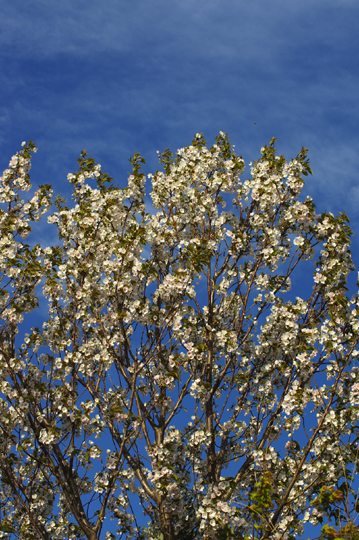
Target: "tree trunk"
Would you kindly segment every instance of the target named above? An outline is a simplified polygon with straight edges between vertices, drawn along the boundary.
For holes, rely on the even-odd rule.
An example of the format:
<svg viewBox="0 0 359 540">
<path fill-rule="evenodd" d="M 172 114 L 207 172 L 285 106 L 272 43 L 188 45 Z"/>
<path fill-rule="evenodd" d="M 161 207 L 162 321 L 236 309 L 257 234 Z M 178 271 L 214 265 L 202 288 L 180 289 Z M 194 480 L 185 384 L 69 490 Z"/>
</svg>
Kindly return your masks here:
<svg viewBox="0 0 359 540">
<path fill-rule="evenodd" d="M 160 513 L 160 526 L 164 539 L 162 540 L 175 540 L 175 535 L 171 516 L 163 507 L 163 502 L 162 502 L 159 509 Z"/>
</svg>

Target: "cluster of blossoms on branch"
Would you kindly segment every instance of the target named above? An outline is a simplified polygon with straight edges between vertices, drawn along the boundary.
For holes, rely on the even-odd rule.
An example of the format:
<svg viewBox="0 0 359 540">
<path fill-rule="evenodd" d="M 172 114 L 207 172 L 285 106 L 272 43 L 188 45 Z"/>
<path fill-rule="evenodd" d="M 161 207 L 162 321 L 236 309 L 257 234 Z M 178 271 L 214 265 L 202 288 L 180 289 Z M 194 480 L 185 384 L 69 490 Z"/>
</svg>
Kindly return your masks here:
<svg viewBox="0 0 359 540">
<path fill-rule="evenodd" d="M 144 160 L 136 153 L 131 160 L 133 170 L 126 188 L 120 190 L 85 151 L 80 155 L 78 172 L 67 177 L 74 190 L 72 208 L 58 196 L 48 222 L 58 229 L 58 245 L 32 247 L 22 241 L 31 233 L 31 224 L 51 209 L 51 186 L 41 186 L 28 202 L 20 195 L 30 189 L 30 157 L 36 147 L 30 141 L 11 161 L 0 182 L 0 538 L 73 539 L 224 540 L 289 540 L 302 533 L 305 523 L 317 524 L 333 514 L 339 487 L 343 495 L 348 464 L 355 463 L 359 413 L 358 320 L 358 297 L 347 298 L 347 275 L 354 269 L 349 248 L 351 233 L 346 215 L 317 214 L 311 197 L 299 201 L 306 176 L 311 173 L 304 148 L 290 163 L 276 153 L 273 140 L 261 150 L 261 158 L 251 166 L 251 178 L 243 181 L 244 161 L 235 153 L 226 134 L 221 132 L 210 149 L 199 133 L 190 146 L 180 149 L 174 157 L 168 149 L 159 157 L 164 169 L 148 177 L 154 211 L 146 212 L 146 176 L 140 171 Z M 47 299 L 48 316 L 23 336 L 20 323 L 36 316 L 40 293 Z M 315 256 L 307 281 L 312 281 L 307 299 L 290 291 Z"/>
</svg>

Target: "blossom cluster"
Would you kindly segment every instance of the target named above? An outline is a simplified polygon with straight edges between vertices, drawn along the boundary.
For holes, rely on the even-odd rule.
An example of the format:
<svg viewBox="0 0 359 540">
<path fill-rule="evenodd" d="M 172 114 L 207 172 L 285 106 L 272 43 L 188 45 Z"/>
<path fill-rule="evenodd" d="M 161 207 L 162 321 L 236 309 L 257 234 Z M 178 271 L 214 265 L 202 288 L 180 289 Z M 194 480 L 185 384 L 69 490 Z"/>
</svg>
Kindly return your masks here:
<svg viewBox="0 0 359 540">
<path fill-rule="evenodd" d="M 127 188 L 117 188 L 94 160 L 82 152 L 78 171 L 67 178 L 74 191 L 72 208 L 59 198 L 48 222 L 58 230 L 58 245 L 30 247 L 22 241 L 31 233 L 31 223 L 50 210 L 52 187 L 43 185 L 27 202 L 19 194 L 30 190 L 29 169 L 33 143 L 25 144 L 0 179 L 0 426 L 0 508 L 1 514 L 0 538 L 25 537 L 54 538 L 145 538 L 149 540 L 262 538 L 286 540 L 302 532 L 304 523 L 318 524 L 332 508 L 317 509 L 313 503 L 323 487 L 336 488 L 346 475 L 345 465 L 355 461 L 359 414 L 359 319 L 359 297 L 347 298 L 347 279 L 353 268 L 350 252 L 350 229 L 345 215 L 317 214 L 312 198 L 300 199 L 305 177 L 310 171 L 304 148 L 290 163 L 276 153 L 273 140 L 250 170 L 250 179 L 243 180 L 244 164 L 222 131 L 209 149 L 200 133 L 174 156 L 168 150 L 159 156 L 164 169 L 149 176 L 154 213 L 146 213 L 146 177 L 140 170 L 144 160 L 135 153 Z M 41 326 L 22 336 L 20 323 L 39 307 L 39 283 L 49 308 Z M 308 276 L 313 288 L 309 299 L 291 290 L 303 261 L 316 258 Z M 137 517 L 139 508 L 149 520 L 145 527 Z"/>
</svg>

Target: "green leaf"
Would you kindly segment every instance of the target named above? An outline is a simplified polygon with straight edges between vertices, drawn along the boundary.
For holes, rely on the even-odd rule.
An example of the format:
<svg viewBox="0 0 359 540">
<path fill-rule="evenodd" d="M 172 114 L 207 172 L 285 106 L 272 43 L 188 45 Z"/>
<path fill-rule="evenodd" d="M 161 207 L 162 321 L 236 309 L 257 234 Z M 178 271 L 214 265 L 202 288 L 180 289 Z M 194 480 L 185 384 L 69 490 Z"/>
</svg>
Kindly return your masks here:
<svg viewBox="0 0 359 540">
<path fill-rule="evenodd" d="M 5 523 L 4 524 L 0 524 L 0 531 L 10 533 L 16 533 L 16 529 L 15 529 L 9 525 Z"/>
</svg>

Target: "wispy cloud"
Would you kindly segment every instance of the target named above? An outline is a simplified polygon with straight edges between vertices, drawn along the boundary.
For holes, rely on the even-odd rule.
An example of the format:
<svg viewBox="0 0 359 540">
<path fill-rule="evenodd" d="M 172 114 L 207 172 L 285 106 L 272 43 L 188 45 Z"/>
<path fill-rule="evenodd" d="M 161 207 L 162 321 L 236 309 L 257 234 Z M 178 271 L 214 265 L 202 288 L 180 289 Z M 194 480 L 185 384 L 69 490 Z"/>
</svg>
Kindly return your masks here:
<svg viewBox="0 0 359 540">
<path fill-rule="evenodd" d="M 157 167 L 156 151 L 169 147 L 174 150 L 190 143 L 195 132 L 202 131 L 211 142 L 220 129 L 228 131 L 236 148 L 248 162 L 258 157 L 260 148 L 274 136 L 278 137 L 278 151 L 293 158 L 302 146 L 309 146 L 315 177 L 308 182 L 307 190 L 336 211 L 342 206 L 355 213 L 354 198 L 357 182 L 359 42 L 357 31 L 359 5 L 356 1 L 324 0 L 285 1 L 190 0 L 174 3 L 163 0 L 107 1 L 102 3 L 78 0 L 55 2 L 41 0 L 13 1 L 4 4 L 0 26 L 0 64 L 2 76 L 0 91 L 0 165 L 7 166 L 8 159 L 24 139 L 34 139 L 40 148 L 33 165 L 34 182 L 53 182 L 57 191 L 67 190 L 66 173 L 76 169 L 76 160 L 81 149 L 85 148 L 98 159 L 106 170 L 123 184 L 130 168 L 127 158 L 135 151 L 143 153 L 148 163 L 148 173 Z"/>
</svg>

